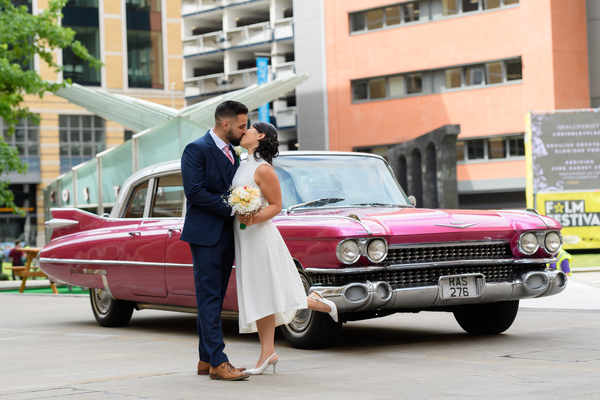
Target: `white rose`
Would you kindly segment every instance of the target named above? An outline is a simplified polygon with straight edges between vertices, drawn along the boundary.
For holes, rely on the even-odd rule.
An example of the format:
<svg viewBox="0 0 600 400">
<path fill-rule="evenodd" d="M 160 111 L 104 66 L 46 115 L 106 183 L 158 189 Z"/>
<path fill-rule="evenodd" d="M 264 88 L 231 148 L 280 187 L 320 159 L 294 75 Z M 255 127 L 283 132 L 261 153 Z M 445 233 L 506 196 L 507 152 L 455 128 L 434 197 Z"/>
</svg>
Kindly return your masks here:
<svg viewBox="0 0 600 400">
<path fill-rule="evenodd" d="M 238 157 L 240 157 L 242 153 L 242 148 L 239 146 L 235 146 L 234 149 L 235 152 Z"/>
</svg>

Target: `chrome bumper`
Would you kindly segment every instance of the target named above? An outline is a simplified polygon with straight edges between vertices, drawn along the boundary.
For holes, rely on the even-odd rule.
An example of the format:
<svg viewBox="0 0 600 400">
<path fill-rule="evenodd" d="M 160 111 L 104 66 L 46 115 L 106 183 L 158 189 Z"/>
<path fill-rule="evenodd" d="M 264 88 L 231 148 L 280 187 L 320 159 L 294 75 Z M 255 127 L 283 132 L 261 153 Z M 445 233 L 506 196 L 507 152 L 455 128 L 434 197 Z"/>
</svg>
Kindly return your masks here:
<svg viewBox="0 0 600 400">
<path fill-rule="evenodd" d="M 553 270 L 527 272 L 511 282 L 491 283 L 486 282 L 483 274 L 469 274 L 477 276 L 478 295 L 474 296 L 443 299 L 441 293 L 441 285 L 394 289 L 386 282 L 381 281 L 375 282 L 358 282 L 340 286 L 313 286 L 310 291 L 319 290 L 324 297 L 334 302 L 341 313 L 375 310 L 422 310 L 433 307 L 438 307 L 458 305 L 484 303 L 542 297 L 558 294 L 564 290 L 567 284 L 567 276 L 561 271 Z"/>
</svg>

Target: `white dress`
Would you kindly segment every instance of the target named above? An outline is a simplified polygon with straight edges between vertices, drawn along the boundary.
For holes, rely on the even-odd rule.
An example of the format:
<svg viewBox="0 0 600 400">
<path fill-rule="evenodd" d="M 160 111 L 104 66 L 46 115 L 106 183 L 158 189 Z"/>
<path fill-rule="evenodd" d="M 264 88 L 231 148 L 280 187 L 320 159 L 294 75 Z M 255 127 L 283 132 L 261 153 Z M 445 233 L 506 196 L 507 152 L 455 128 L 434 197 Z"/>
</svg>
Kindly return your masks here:
<svg viewBox="0 0 600 400">
<path fill-rule="evenodd" d="M 295 315 L 297 309 L 307 309 L 307 300 L 303 285 L 288 249 L 277 228 L 271 220 L 249 226 L 244 230 L 240 229 L 239 219 L 236 214 L 234 225 L 235 245 L 235 267 L 239 313 L 239 325 L 240 333 L 246 333 L 257 332 L 256 321 L 271 314 L 275 314 L 277 326 L 290 323 Z M 233 179 L 233 186 L 251 185 L 258 188 L 254 180 L 255 171 L 262 164 L 269 164 L 264 161 L 257 161 L 250 154 L 247 159 L 241 163 Z"/>
</svg>

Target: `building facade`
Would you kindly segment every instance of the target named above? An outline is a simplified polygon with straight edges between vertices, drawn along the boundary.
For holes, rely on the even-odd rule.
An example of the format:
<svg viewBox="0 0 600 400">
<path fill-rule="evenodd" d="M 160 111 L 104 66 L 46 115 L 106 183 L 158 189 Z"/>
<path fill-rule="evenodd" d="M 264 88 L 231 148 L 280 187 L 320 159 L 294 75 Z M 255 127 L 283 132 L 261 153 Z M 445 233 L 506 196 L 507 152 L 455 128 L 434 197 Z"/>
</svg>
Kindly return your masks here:
<svg viewBox="0 0 600 400">
<path fill-rule="evenodd" d="M 183 43 L 185 97 L 187 106 L 233 90 L 242 89 L 258 82 L 256 57 L 267 57 L 269 80 L 295 73 L 294 30 L 294 8 L 292 0 L 184 0 L 181 4 Z M 276 125 L 280 134 L 281 150 L 297 149 L 296 97 L 293 91 L 270 104 L 270 121 Z M 250 121 L 258 121 L 258 111 L 249 114 Z"/>
<path fill-rule="evenodd" d="M 61 24 L 76 31 L 75 39 L 81 41 L 94 56 L 106 64 L 98 71 L 86 65 L 69 50 L 58 51 L 55 57 L 64 70 L 58 75 L 36 57 L 32 66 L 44 79 L 59 81 L 69 78 L 75 83 L 93 88 L 135 97 L 176 108 L 183 108 L 182 52 L 180 2 L 173 0 L 70 0 L 64 9 Z M 21 158 L 30 165 L 27 175 L 12 174 L 7 177 L 15 194 L 17 205 L 24 207 L 27 213 L 25 218 L 12 214 L 10 210 L 0 210 L 1 240 L 21 238 L 29 245 L 41 245 L 45 244 L 42 189 L 76 165 L 92 158 L 97 153 L 122 143 L 136 133 L 123 126 L 97 116 L 56 96 L 49 94 L 42 99 L 31 96 L 26 98 L 27 106 L 40 117 L 40 122 L 22 121 L 11 138 L 5 135 L 5 140 L 19 148 Z M 32 12 L 37 14 L 47 7 L 46 0 L 32 0 L 28 4 Z"/>
<path fill-rule="evenodd" d="M 327 108 L 329 149 L 336 150 L 376 152 L 386 156 L 390 145 L 406 142 L 442 126 L 450 124 L 460 125 L 457 147 L 457 172 L 460 208 L 525 207 L 525 177 L 526 171 L 524 147 L 525 115 L 530 110 L 576 109 L 590 107 L 591 99 L 590 90 L 587 19 L 598 14 L 598 4 L 586 15 L 586 0 L 428 0 L 397 2 L 386 0 L 334 0 L 324 2 Z"/>
</svg>

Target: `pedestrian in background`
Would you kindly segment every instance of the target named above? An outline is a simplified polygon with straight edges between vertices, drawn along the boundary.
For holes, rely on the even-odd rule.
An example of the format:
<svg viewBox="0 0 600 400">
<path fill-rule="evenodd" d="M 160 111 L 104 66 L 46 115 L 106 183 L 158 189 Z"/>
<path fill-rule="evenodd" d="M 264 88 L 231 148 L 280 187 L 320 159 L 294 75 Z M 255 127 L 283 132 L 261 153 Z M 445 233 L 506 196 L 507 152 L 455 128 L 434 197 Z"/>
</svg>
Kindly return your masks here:
<svg viewBox="0 0 600 400">
<path fill-rule="evenodd" d="M 572 256 L 567 252 L 563 249 L 561 249 L 557 255 L 558 259 L 556 263 L 551 263 L 550 265 L 550 269 L 558 269 L 558 267 L 566 274 L 571 277 L 570 261 L 572 260 Z"/>
</svg>

